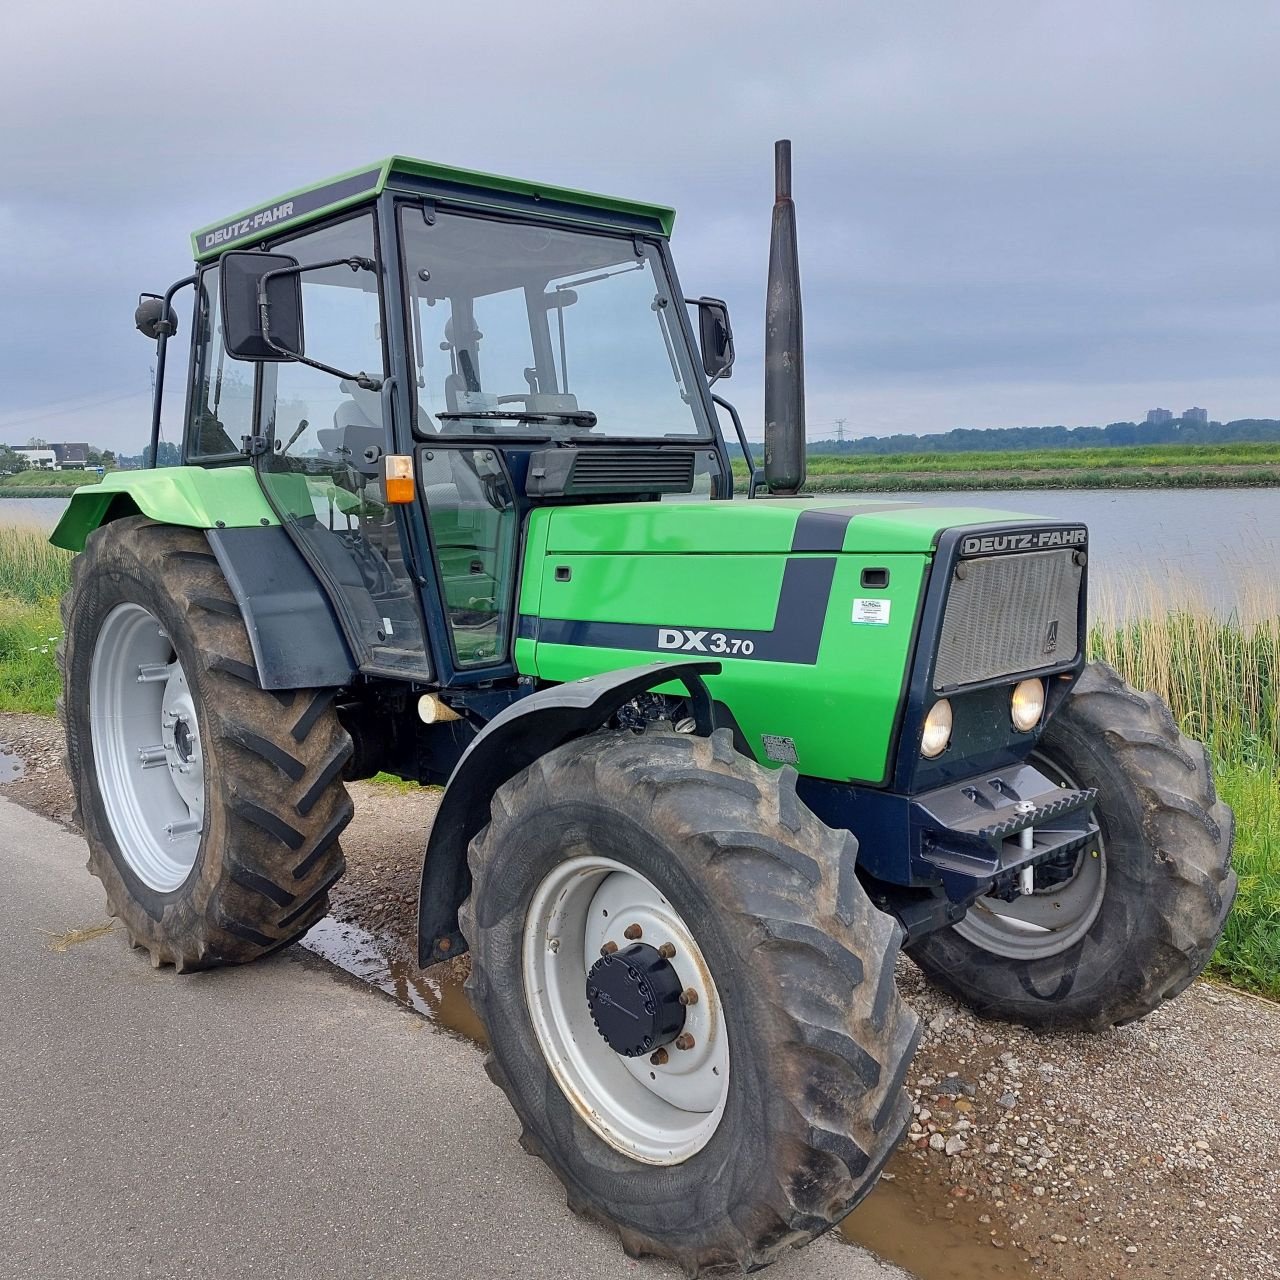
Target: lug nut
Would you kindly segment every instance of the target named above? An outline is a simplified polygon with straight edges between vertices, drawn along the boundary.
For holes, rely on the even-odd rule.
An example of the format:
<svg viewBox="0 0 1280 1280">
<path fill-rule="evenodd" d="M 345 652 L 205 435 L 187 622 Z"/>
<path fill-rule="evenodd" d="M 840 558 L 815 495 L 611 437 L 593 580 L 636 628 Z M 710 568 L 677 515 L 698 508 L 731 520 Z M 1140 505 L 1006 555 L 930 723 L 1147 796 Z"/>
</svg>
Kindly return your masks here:
<svg viewBox="0 0 1280 1280">
<path fill-rule="evenodd" d="M 601 948 L 599 953 L 603 956 L 607 956 L 615 953 L 618 949 L 616 942 L 608 941 Z"/>
<path fill-rule="evenodd" d="M 688 1006 L 697 1004 L 699 1000 L 698 992 L 692 988 L 688 988 L 683 991 L 679 997 L 679 1003 L 683 1006 Z"/>
<path fill-rule="evenodd" d="M 679 1050 L 685 1051 L 693 1049 L 696 1043 L 694 1037 L 690 1034 L 686 1032 L 680 1034 L 674 1041 L 675 1047 Z"/>
<path fill-rule="evenodd" d="M 632 923 L 624 931 L 624 937 L 631 942 L 642 938 L 643 931 L 640 925 Z"/>
<path fill-rule="evenodd" d="M 663 1066 L 668 1062 L 669 1056 L 665 1048 L 660 1047 L 651 1055 L 650 1060 L 651 1065 L 658 1066 Z"/>
<path fill-rule="evenodd" d="M 664 942 L 659 946 L 658 951 L 659 955 L 665 959 L 671 959 L 676 953 L 676 948 L 671 942 Z"/>
</svg>

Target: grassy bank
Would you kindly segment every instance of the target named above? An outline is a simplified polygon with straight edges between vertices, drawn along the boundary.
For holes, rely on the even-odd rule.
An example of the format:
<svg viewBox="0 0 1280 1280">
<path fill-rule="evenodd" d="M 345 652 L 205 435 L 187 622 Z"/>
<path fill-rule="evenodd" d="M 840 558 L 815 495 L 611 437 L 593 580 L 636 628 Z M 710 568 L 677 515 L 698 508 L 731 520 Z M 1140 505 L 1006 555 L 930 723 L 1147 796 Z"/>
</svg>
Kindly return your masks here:
<svg viewBox="0 0 1280 1280">
<path fill-rule="evenodd" d="M 52 715 L 58 690 L 54 651 L 61 626 L 57 602 L 69 583 L 70 554 L 49 545 L 45 531 L 19 526 L 0 527 L 0 711 L 31 711 Z"/>
<path fill-rule="evenodd" d="M 1186 733 L 1210 745 L 1220 793 L 1235 810 L 1237 822 L 1236 866 L 1240 876 L 1240 894 L 1226 934 L 1213 962 L 1213 971 L 1236 984 L 1280 999 L 1280 593 L 1260 582 L 1241 593 L 1241 614 L 1223 621 L 1199 605 L 1170 612 L 1153 589 L 1143 617 L 1124 623 L 1104 621 L 1095 625 L 1090 640 L 1092 654 L 1117 666 L 1136 687 L 1154 690 L 1168 702 Z M 0 528 L 0 710 L 52 714 L 58 689 L 54 652 L 59 626 L 56 600 L 67 585 L 70 556 L 49 546 L 39 530 Z"/>
<path fill-rule="evenodd" d="M 886 455 L 811 455 L 808 459 L 808 492 L 879 492 L 1007 489 L 1190 488 L 1268 487 L 1280 485 L 1280 443 L 1259 443 L 1212 446 L 1143 446 L 1089 449 Z M 745 464 L 737 464 L 734 472 L 739 481 L 746 480 Z"/>
<path fill-rule="evenodd" d="M 81 487 L 101 482 L 101 477 L 92 472 L 29 470 L 13 475 L 0 477 L 0 497 L 9 498 L 32 497 L 70 497 Z"/>
</svg>

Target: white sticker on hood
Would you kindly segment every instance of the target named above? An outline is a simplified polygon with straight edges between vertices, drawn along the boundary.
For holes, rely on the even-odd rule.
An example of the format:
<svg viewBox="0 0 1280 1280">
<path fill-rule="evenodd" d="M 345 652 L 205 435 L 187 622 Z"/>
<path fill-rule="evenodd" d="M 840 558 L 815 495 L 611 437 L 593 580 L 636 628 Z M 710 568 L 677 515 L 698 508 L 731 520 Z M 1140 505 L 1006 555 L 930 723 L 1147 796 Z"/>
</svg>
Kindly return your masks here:
<svg viewBox="0 0 1280 1280">
<path fill-rule="evenodd" d="M 853 601 L 852 618 L 853 623 L 877 625 L 886 625 L 890 622 L 891 600 L 883 598 L 857 598 Z"/>
</svg>

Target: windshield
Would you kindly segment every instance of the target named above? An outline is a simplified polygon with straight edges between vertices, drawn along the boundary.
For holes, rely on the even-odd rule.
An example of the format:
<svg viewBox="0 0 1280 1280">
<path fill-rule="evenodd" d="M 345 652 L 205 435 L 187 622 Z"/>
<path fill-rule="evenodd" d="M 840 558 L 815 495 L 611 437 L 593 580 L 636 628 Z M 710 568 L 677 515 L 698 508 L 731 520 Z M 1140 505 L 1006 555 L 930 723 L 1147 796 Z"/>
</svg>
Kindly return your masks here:
<svg viewBox="0 0 1280 1280">
<path fill-rule="evenodd" d="M 417 367 L 418 434 L 488 434 L 602 438 L 687 439 L 711 435 L 682 323 L 682 300 L 674 293 L 657 247 L 631 236 L 596 234 L 412 208 L 401 210 L 412 333 Z"/>
</svg>

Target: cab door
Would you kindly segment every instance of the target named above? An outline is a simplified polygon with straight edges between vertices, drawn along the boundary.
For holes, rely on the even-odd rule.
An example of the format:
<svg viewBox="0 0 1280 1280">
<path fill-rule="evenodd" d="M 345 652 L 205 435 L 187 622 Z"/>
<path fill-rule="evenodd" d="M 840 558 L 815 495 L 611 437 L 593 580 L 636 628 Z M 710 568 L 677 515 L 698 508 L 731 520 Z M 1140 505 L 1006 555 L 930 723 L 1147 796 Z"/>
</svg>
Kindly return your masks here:
<svg viewBox="0 0 1280 1280">
<path fill-rule="evenodd" d="M 407 532 L 403 510 L 385 502 L 383 457 L 393 446 L 390 430 L 391 397 L 296 361 L 262 364 L 256 463 L 264 489 L 305 557 L 325 582 L 363 672 L 401 679 L 427 679 L 432 677 L 416 577 L 406 557 Z M 306 356 L 384 382 L 387 364 L 379 272 L 357 271 L 342 265 L 300 274 Z M 349 257 L 379 259 L 372 212 L 363 212 L 272 245 L 272 252 L 292 255 L 302 265 Z"/>
</svg>

